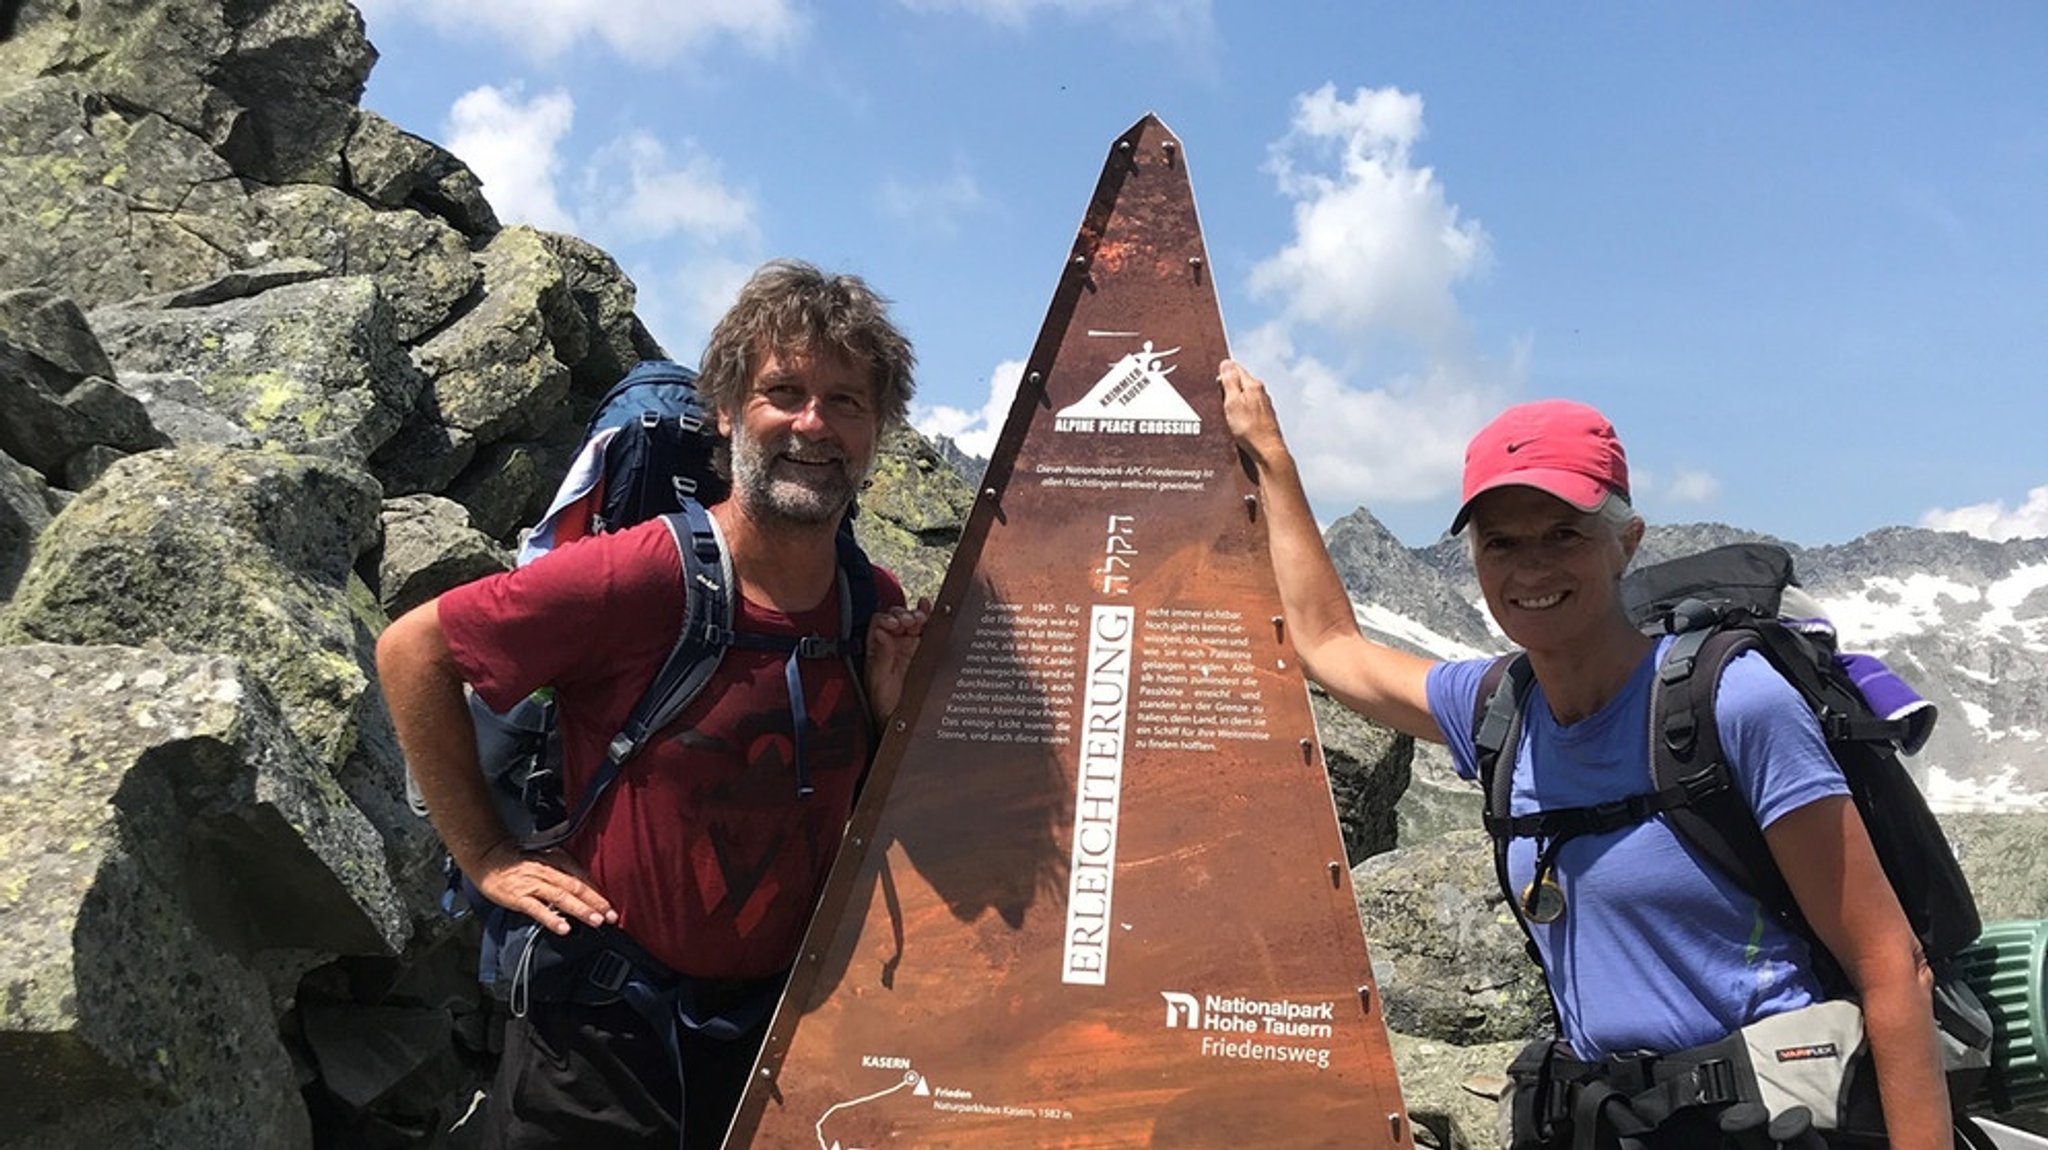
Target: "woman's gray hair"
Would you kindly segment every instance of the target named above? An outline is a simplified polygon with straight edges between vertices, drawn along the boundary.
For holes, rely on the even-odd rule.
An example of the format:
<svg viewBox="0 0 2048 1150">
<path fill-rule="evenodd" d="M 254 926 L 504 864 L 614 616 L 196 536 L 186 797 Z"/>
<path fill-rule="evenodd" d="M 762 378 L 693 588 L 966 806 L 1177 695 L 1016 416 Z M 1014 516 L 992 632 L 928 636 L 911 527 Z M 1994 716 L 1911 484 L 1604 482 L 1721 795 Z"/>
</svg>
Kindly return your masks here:
<svg viewBox="0 0 2048 1150">
<path fill-rule="evenodd" d="M 1643 519 L 1633 508 L 1629 500 L 1617 492 L 1610 491 L 1593 513 L 1600 521 L 1612 530 L 1617 538 L 1623 537 L 1632 522 L 1639 522 Z"/>
<path fill-rule="evenodd" d="M 736 415 L 764 352 L 834 353 L 870 367 L 878 429 L 885 434 L 905 424 L 914 386 L 915 354 L 907 337 L 888 319 L 888 300 L 872 290 L 861 278 L 848 274 L 827 274 L 808 262 L 780 258 L 756 269 L 713 331 L 700 363 L 697 391 L 712 410 Z"/>
</svg>

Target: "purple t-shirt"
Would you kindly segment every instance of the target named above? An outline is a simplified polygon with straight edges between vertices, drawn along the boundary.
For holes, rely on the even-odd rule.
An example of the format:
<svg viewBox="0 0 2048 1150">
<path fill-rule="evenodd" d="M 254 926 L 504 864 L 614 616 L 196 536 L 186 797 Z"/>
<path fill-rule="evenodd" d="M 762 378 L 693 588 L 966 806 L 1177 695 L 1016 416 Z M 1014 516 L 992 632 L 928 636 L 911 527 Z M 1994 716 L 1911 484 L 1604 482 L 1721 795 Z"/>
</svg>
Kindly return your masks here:
<svg viewBox="0 0 2048 1150">
<path fill-rule="evenodd" d="M 1558 850 L 1555 872 L 1567 909 L 1554 923 L 1530 924 L 1558 1007 L 1563 1033 L 1581 1059 L 1638 1051 L 1670 1052 L 1713 1041 L 1753 1021 L 1820 1000 L 1806 943 L 1773 920 L 1757 900 L 1687 849 L 1661 815 L 1629 828 L 1572 838 Z M 1539 682 L 1531 691 L 1514 769 L 1511 810 L 1515 815 L 1605 802 L 1650 790 L 1647 727 L 1652 675 L 1668 637 L 1639 665 L 1620 694 L 1592 716 L 1563 726 L 1552 715 Z M 1735 783 L 1765 827 L 1791 811 L 1848 788 L 1807 707 L 1762 656 L 1750 651 L 1731 661 L 1723 674 L 1716 719 Z M 1462 776 L 1477 778 L 1472 721 L 1478 685 L 1490 659 L 1438 664 L 1427 675 L 1428 703 Z M 1509 844 L 1509 879 L 1519 891 L 1532 879 L 1536 847 L 1522 837 Z"/>
</svg>

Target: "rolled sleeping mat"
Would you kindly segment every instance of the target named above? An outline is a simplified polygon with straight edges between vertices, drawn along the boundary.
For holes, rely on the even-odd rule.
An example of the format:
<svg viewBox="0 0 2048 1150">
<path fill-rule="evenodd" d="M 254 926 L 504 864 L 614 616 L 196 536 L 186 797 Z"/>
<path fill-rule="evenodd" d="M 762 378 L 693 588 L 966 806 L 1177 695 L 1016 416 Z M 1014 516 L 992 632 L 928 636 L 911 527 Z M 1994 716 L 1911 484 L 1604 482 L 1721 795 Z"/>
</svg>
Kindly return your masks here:
<svg viewBox="0 0 2048 1150">
<path fill-rule="evenodd" d="M 1993 1016 L 1993 1038 L 1990 1073 L 1970 1109 L 1988 1109 L 1994 1113 L 2048 1104 L 2048 989 L 2043 986 L 2048 974 L 2048 920 L 2023 920 L 1987 923 L 1977 940 L 1955 956 L 1956 966 Z"/>
</svg>

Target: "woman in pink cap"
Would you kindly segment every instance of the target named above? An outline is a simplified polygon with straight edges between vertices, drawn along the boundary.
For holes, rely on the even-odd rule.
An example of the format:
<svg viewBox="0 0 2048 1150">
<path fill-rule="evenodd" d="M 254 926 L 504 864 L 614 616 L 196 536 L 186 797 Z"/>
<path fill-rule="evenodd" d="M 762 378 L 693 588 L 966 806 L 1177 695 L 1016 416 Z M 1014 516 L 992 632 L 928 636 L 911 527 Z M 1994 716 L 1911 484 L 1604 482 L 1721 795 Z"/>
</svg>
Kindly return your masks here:
<svg viewBox="0 0 2048 1150">
<path fill-rule="evenodd" d="M 1663 640 L 1641 633 L 1625 614 L 1619 583 L 1645 532 L 1630 504 L 1626 456 L 1608 420 L 1582 403 L 1548 400 L 1510 407 L 1467 445 L 1461 503 L 1451 530 L 1466 532 L 1479 585 L 1494 620 L 1527 655 L 1535 676 L 1514 764 L 1513 813 L 1611 802 L 1638 793 L 1646 776 L 1650 684 Z M 1526 912 L 1572 1057 L 1585 1063 L 1685 1051 L 1825 998 L 1806 945 L 1724 875 L 1693 857 L 1660 816 L 1620 829 L 1575 837 L 1555 848 L 1542 910 Z M 1716 715 L 1732 770 L 1805 917 L 1857 986 L 1892 1148 L 1933 1150 L 1954 1145 L 1930 1002 L 1932 975 L 1809 709 L 1759 655 L 1733 660 L 1723 676 Z M 1373 642 L 1361 633 L 1346 591 L 1328 556 L 1265 388 L 1239 365 L 1226 360 L 1219 369 L 1227 423 L 1257 471 L 1287 625 L 1306 673 L 1343 704 L 1400 732 L 1447 744 L 1460 774 L 1476 778 L 1473 715 L 1487 659 L 1435 662 Z M 1727 1099 L 1684 1102 L 1637 1145 L 1712 1148 Z M 1520 891 L 1536 877 L 1536 843 L 1517 838 L 1508 851 L 1509 880 Z M 1516 1147 L 1552 1145 L 1518 1129 Z M 1831 1146 L 1883 1144 L 1831 1135 Z M 1755 1129 L 1738 1145 L 1772 1146 Z M 1602 1145 L 1582 1130 L 1576 1145 Z"/>
</svg>

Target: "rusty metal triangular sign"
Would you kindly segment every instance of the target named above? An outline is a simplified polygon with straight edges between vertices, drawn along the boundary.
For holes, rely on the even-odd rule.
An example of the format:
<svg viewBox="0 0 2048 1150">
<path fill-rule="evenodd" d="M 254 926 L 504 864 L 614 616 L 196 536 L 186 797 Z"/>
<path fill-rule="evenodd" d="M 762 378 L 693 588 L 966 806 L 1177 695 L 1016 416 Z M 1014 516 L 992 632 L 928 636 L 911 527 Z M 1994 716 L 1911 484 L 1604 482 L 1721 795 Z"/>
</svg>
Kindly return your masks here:
<svg viewBox="0 0 2048 1150">
<path fill-rule="evenodd" d="M 915 663 L 727 1145 L 847 1149 L 888 1147 L 1404 1147 L 1412 1145 L 1303 682 L 1286 639 L 1253 489 L 1223 422 L 1215 368 L 1228 352 L 1181 147 L 1149 114 L 1114 142 Z"/>
</svg>

